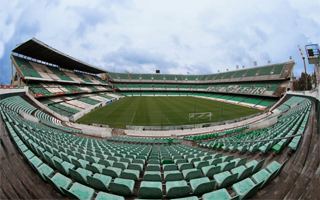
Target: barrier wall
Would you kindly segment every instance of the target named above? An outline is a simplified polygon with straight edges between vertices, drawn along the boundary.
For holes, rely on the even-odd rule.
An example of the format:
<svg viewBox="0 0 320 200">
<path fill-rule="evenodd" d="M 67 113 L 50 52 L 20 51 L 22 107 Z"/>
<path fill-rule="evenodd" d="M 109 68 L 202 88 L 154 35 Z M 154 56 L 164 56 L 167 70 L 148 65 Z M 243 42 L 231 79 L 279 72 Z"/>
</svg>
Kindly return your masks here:
<svg viewBox="0 0 320 200">
<path fill-rule="evenodd" d="M 201 134 L 212 133 L 222 131 L 224 130 L 238 128 L 244 126 L 264 120 L 271 116 L 275 115 L 275 113 L 267 112 L 269 113 L 264 113 L 254 117 L 245 120 L 232 123 L 228 124 L 219 125 L 211 127 L 199 128 L 192 129 L 178 130 L 147 130 L 143 131 L 139 130 L 124 130 L 126 135 L 133 136 L 154 137 L 165 137 L 178 136 L 176 137 L 183 136 Z"/>
<path fill-rule="evenodd" d="M 249 129 L 252 130 L 260 129 L 269 127 L 277 123 L 278 121 L 278 116 L 276 115 L 272 117 L 270 117 L 262 121 L 260 121 L 256 123 L 251 124 L 249 125 Z"/>
<path fill-rule="evenodd" d="M 19 113 L 24 119 L 37 123 L 39 123 L 39 119 L 22 111 L 19 111 Z"/>
<path fill-rule="evenodd" d="M 112 135 L 112 130 L 111 128 L 103 127 L 92 126 L 88 125 L 75 123 L 69 122 L 67 122 L 66 125 L 67 125 L 74 128 L 81 129 L 82 133 L 87 135 L 104 138 L 113 136 Z"/>
</svg>

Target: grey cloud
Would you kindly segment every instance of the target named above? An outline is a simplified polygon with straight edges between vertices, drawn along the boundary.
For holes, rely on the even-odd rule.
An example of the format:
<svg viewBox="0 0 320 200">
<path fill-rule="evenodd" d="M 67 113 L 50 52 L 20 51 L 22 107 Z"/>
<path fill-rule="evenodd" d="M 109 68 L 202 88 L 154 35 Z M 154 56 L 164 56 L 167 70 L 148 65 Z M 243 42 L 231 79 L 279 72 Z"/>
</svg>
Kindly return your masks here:
<svg viewBox="0 0 320 200">
<path fill-rule="evenodd" d="M 159 68 L 163 71 L 166 71 L 168 68 L 177 66 L 177 64 L 171 61 L 167 60 L 162 56 L 158 54 L 154 54 L 144 50 L 138 49 L 123 48 L 119 48 L 119 49 L 113 52 L 111 52 L 106 55 L 105 54 L 104 60 L 106 64 L 106 67 L 108 70 L 108 66 L 115 66 L 117 71 L 126 71 L 127 69 L 134 70 L 133 72 L 142 73 L 144 73 L 145 68 L 142 68 L 142 66 L 148 67 L 149 66 L 155 68 Z"/>
<path fill-rule="evenodd" d="M 252 66 L 255 60 L 261 65 L 266 64 L 268 60 L 275 62 L 287 61 L 290 55 L 297 61 L 296 74 L 300 73 L 302 64 L 296 46 L 312 42 L 320 43 L 320 25 L 319 16 L 320 4 L 315 1 L 293 0 L 279 1 L 275 0 L 265 1 L 249 0 L 239 1 L 235 0 L 221 1 L 204 0 L 200 2 L 179 0 L 175 1 L 166 0 L 160 1 L 103 0 L 83 1 L 32 1 L 27 4 L 22 4 L 9 1 L 7 10 L 2 9 L 0 15 L 3 20 L 0 24 L 1 31 L 0 36 L 0 52 L 3 46 L 4 54 L 1 60 L 1 68 L 9 64 L 9 54 L 14 45 L 35 36 L 52 46 L 64 52 L 94 65 L 100 66 L 112 71 L 151 72 L 158 67 L 163 73 L 215 73 L 219 70 L 224 72 L 226 68 L 235 69 L 236 65 Z M 0 81 L 6 78 L 2 74 Z"/>
</svg>

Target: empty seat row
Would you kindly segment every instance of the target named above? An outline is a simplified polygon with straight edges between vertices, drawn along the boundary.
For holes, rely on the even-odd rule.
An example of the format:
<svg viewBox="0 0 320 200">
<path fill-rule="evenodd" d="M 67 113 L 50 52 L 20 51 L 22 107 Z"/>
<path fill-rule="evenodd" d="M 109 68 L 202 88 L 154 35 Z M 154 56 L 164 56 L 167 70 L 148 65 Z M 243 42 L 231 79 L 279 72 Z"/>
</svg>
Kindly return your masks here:
<svg viewBox="0 0 320 200">
<path fill-rule="evenodd" d="M 178 144 L 163 145 L 132 144 L 81 137 L 67 133 L 62 130 L 52 128 L 40 123 L 35 123 L 22 118 L 18 113 L 0 105 L 0 112 L 12 139 L 23 156 L 41 177 L 53 185 L 62 193 L 72 198 L 85 199 L 101 199 L 105 198 L 116 199 L 122 199 L 126 196 L 136 196 L 140 198 L 182 198 L 190 196 L 192 199 L 200 197 L 204 198 L 212 192 L 222 192 L 230 188 L 240 197 L 249 196 L 242 190 L 245 188 L 252 193 L 252 181 L 254 186 L 260 181 L 272 177 L 281 164 L 268 165 L 264 172 L 260 172 L 264 161 L 251 160 L 213 152 L 194 147 Z M 254 175 L 258 172 L 262 173 L 254 179 Z M 135 192 L 135 187 L 139 188 Z"/>
<path fill-rule="evenodd" d="M 283 110 L 282 116 L 278 117 L 277 123 L 269 127 L 261 129 L 250 131 L 245 131 L 241 133 L 234 135 L 203 142 L 199 144 L 201 147 L 205 147 L 215 149 L 221 149 L 225 151 L 238 151 L 243 153 L 246 152 L 259 152 L 266 153 L 270 151 L 277 153 L 280 153 L 289 143 L 292 138 L 292 143 L 290 144 L 290 148 L 295 149 L 298 144 L 301 137 L 303 133 L 310 114 L 311 104 L 310 100 L 306 99 L 301 100 L 301 97 L 298 97 L 300 104 L 291 105 L 291 109 L 283 109 L 283 105 L 279 110 Z M 297 102 L 290 99 L 296 99 L 292 96 L 288 101 Z"/>
</svg>

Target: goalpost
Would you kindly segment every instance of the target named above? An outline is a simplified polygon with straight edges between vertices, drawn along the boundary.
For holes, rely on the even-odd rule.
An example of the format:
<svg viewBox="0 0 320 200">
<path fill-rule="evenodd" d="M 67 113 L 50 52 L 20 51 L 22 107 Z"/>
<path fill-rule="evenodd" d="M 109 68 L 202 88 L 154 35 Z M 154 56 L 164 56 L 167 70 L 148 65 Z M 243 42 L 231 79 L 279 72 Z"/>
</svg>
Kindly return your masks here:
<svg viewBox="0 0 320 200">
<path fill-rule="evenodd" d="M 189 113 L 189 122 L 192 121 L 199 121 L 203 120 L 208 119 L 211 121 L 212 117 L 212 113 L 210 112 L 202 112 L 200 113 Z"/>
</svg>

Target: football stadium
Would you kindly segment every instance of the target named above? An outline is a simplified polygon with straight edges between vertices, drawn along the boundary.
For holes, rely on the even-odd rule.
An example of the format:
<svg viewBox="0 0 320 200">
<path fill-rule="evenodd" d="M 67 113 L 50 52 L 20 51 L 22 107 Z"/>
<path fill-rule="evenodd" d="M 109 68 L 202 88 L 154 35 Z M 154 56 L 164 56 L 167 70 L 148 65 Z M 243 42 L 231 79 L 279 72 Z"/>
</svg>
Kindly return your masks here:
<svg viewBox="0 0 320 200">
<path fill-rule="evenodd" d="M 290 91 L 290 81 L 294 62 L 290 61 L 220 73 L 203 75 L 151 74 L 117 73 L 97 68 L 61 52 L 32 37 L 12 50 L 10 57 L 14 73 L 11 85 L 1 87 L 1 174 L 2 191 L 5 198 L 24 198 L 25 192 L 31 198 L 114 199 L 203 199 L 273 199 L 312 198 L 319 186 L 319 95 L 317 91 L 300 93 Z M 313 56 L 319 56 L 319 49 L 315 50 Z"/>
<path fill-rule="evenodd" d="M 0 17 L 0 78 L 0 199 L 68 199 L 91 200 L 134 200 L 153 199 L 174 200 L 313 199 L 320 199 L 320 52 L 318 44 L 320 40 L 319 3 L 295 0 L 279 2 L 247 1 L 252 8 L 236 1 L 216 2 L 210 1 L 163 1 L 102 1 L 32 1 L 28 3 L 5 2 Z"/>
</svg>

